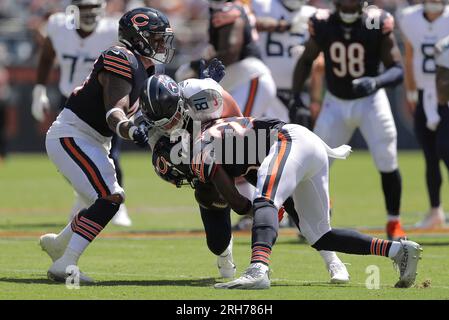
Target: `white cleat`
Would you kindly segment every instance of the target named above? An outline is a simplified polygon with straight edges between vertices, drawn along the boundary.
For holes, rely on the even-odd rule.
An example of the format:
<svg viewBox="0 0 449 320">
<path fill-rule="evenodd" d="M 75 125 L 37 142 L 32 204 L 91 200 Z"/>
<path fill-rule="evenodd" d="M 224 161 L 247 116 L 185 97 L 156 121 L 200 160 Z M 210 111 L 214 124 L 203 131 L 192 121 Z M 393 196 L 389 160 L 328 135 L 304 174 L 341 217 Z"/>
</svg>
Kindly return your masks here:
<svg viewBox="0 0 449 320">
<path fill-rule="evenodd" d="M 350 276 L 347 270 L 345 265 L 341 262 L 333 262 L 328 266 L 328 270 L 331 278 L 330 279 L 330 283 L 335 284 L 344 284 L 349 282 L 350 280 Z"/>
<path fill-rule="evenodd" d="M 218 283 L 214 285 L 214 288 L 219 289 L 270 289 L 270 280 L 268 275 L 269 271 L 264 269 L 257 265 L 251 265 L 247 269 L 242 276 L 232 281 L 225 283 Z"/>
<path fill-rule="evenodd" d="M 395 285 L 396 288 L 407 288 L 411 287 L 414 283 L 416 278 L 417 273 L 417 269 L 418 263 L 421 258 L 422 247 L 419 244 L 412 241 L 400 240 L 401 244 L 401 248 L 397 254 L 393 259 L 394 264 L 399 271 L 400 275 L 400 279 Z"/>
<path fill-rule="evenodd" d="M 437 208 L 432 208 L 424 219 L 416 224 L 414 228 L 425 229 L 434 229 L 432 228 L 442 227 L 445 223 L 445 215 L 443 210 L 441 206 Z"/>
<path fill-rule="evenodd" d="M 56 239 L 57 235 L 55 234 L 49 233 L 51 234 L 46 234 L 40 237 L 39 242 L 40 247 L 41 246 L 42 250 L 46 252 L 49 255 L 53 262 L 54 262 L 60 258 L 63 254 L 65 250 L 65 246 L 61 245 Z"/>
<path fill-rule="evenodd" d="M 56 282 L 64 282 L 65 284 L 67 278 L 70 277 L 76 282 L 79 278 L 79 283 L 90 284 L 94 283 L 94 280 L 86 275 L 82 272 L 81 272 L 77 266 L 67 262 L 62 259 L 57 259 L 59 260 L 55 261 L 48 271 L 47 274 L 48 279 L 52 280 Z"/>
<path fill-rule="evenodd" d="M 128 214 L 125 204 L 121 204 L 119 209 L 111 221 L 111 223 L 115 225 L 124 227 L 128 227 L 132 226 L 132 222 Z"/>
<path fill-rule="evenodd" d="M 233 261 L 232 250 L 232 248 L 233 242 L 232 237 L 230 243 L 228 247 L 222 254 L 222 255 L 217 256 L 217 266 L 219 270 L 219 272 L 222 278 L 231 279 L 235 278 L 236 270 L 236 266 Z"/>
</svg>

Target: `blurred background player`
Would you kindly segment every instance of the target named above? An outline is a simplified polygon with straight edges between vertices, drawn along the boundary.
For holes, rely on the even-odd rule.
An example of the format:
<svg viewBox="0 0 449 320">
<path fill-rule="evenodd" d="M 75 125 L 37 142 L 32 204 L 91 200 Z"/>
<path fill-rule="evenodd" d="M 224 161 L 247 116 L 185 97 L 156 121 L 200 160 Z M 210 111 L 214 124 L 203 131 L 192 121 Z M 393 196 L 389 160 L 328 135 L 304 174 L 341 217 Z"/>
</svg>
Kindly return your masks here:
<svg viewBox="0 0 449 320">
<path fill-rule="evenodd" d="M 269 68 L 275 81 L 277 89 L 277 98 L 272 106 L 268 110 L 266 115 L 288 122 L 296 123 L 311 128 L 310 114 L 316 116 L 322 97 L 323 62 L 320 58 L 315 62 L 311 78 L 310 96 L 302 93 L 303 101 L 309 101 L 310 112 L 307 108 L 295 109 L 289 117 L 289 105 L 293 98 L 291 88 L 294 68 L 304 49 L 304 44 L 309 37 L 308 28 L 308 20 L 316 12 L 316 8 L 307 5 L 308 0 L 253 0 L 252 9 L 256 18 L 256 28 L 259 34 L 258 44 L 262 55 L 262 59 Z"/>
<path fill-rule="evenodd" d="M 406 237 L 399 219 L 402 187 L 401 177 L 397 160 L 397 133 L 391 109 L 384 87 L 397 85 L 403 80 L 403 73 L 400 52 L 393 32 L 394 20 L 391 15 L 380 9 L 363 10 L 364 1 L 356 0 L 335 0 L 335 12 L 319 10 L 310 21 L 310 31 L 311 37 L 295 69 L 293 88 L 295 95 L 300 93 L 310 73 L 313 62 L 322 51 L 324 53 L 326 82 L 328 89 L 314 131 L 321 138 L 332 148 L 349 141 L 356 128 L 359 128 L 367 143 L 381 177 L 388 217 L 386 229 L 389 240 Z M 381 62 L 386 70 L 382 73 L 378 73 Z"/>
<path fill-rule="evenodd" d="M 0 166 L 7 155 L 7 144 L 8 138 L 14 134 L 16 130 L 16 110 L 13 106 L 12 101 L 12 93 L 9 81 L 9 74 L 7 70 L 0 64 Z"/>
<path fill-rule="evenodd" d="M 75 89 L 65 104 L 63 110 L 47 132 L 46 141 L 47 154 L 62 175 L 66 177 L 78 193 L 89 206 L 78 213 L 74 218 L 58 235 L 52 234 L 43 235 L 40 239 L 40 244 L 54 262 L 47 273 L 49 278 L 56 281 L 64 281 L 69 274 L 68 266 L 76 266 L 80 257 L 89 245 L 107 225 L 119 209 L 120 205 L 125 201 L 125 192 L 118 182 L 113 161 L 109 157 L 111 139 L 114 132 L 126 140 L 132 140 L 142 148 L 148 147 L 147 129 L 137 127 L 131 119 L 139 109 L 139 97 L 146 79 L 155 73 L 155 64 L 166 64 L 172 60 L 174 53 L 173 43 L 174 35 L 168 20 L 164 14 L 152 8 L 137 8 L 124 14 L 119 23 L 118 36 L 120 44 L 103 51 L 96 61 L 93 70 L 82 86 Z M 93 282 L 90 278 L 80 273 L 80 281 L 85 282 Z"/>
<path fill-rule="evenodd" d="M 93 68 L 95 61 L 101 52 L 117 42 L 117 36 L 118 20 L 104 17 L 104 12 L 106 4 L 105 0 L 74 0 L 70 3 L 79 9 L 79 21 L 73 21 L 78 15 L 70 16 L 63 12 L 57 13 L 50 16 L 47 27 L 47 35 L 44 41 L 37 68 L 37 82 L 33 90 L 32 113 L 35 119 L 40 122 L 45 121 L 50 107 L 46 91 L 46 85 L 56 57 L 60 67 L 59 89 L 61 94 L 58 108 L 62 108 L 69 96 L 75 88 L 81 86 Z M 112 142 L 111 156 L 114 161 L 119 183 L 122 186 L 122 172 L 119 160 L 119 154 L 121 139 L 114 134 Z M 132 223 L 128 215 L 126 207 L 123 203 L 111 223 L 122 226 L 131 226 Z M 69 219 L 71 219 L 81 210 L 88 205 L 77 195 L 76 200 Z"/>
<path fill-rule="evenodd" d="M 444 159 L 445 153 L 441 153 L 439 149 L 442 141 L 437 141 L 438 137 L 437 129 L 441 120 L 438 110 L 438 102 L 435 77 L 436 67 L 435 63 L 434 48 L 436 42 L 449 34 L 449 8 L 446 4 L 446 0 L 426 0 L 421 4 L 405 8 L 400 14 L 399 23 L 402 32 L 405 49 L 405 80 L 407 103 L 410 109 L 414 113 L 415 133 L 423 151 L 426 167 L 426 182 L 430 205 L 430 209 L 426 217 L 415 226 L 419 228 L 431 228 L 441 226 L 446 221 L 440 198 L 442 181 L 442 177 L 439 164 L 442 158 L 448 164 L 449 158 Z"/>
</svg>

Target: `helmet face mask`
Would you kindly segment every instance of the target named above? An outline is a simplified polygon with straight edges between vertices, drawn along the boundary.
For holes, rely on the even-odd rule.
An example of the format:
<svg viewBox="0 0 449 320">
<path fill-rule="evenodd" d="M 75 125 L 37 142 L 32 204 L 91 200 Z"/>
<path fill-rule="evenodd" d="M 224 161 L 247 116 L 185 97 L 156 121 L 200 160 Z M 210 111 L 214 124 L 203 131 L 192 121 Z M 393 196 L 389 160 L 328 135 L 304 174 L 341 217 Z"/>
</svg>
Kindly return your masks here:
<svg viewBox="0 0 449 320">
<path fill-rule="evenodd" d="M 292 11 L 296 11 L 300 9 L 304 5 L 309 1 L 307 0 L 281 0 L 282 4 L 288 9 Z"/>
<path fill-rule="evenodd" d="M 104 16 L 106 4 L 105 0 L 73 0 L 71 3 L 79 8 L 80 25 L 80 29 L 85 32 L 93 32 L 97 26 L 100 19 Z"/>
<path fill-rule="evenodd" d="M 119 41 L 125 44 L 129 49 L 142 56 L 151 59 L 154 64 L 165 64 L 170 62 L 173 58 L 175 50 L 173 45 L 174 39 L 174 34 L 172 29 L 166 16 L 157 10 L 150 8 L 137 8 L 124 14 L 120 20 L 119 25 Z"/>
<path fill-rule="evenodd" d="M 180 94 L 180 89 L 176 82 L 171 78 L 165 75 L 156 75 L 148 78 L 140 96 L 140 104 L 141 110 L 146 120 L 154 127 L 161 131 L 164 135 L 169 136 L 179 130 L 185 128 L 189 121 L 190 117 L 185 105 L 185 103 Z"/>
<path fill-rule="evenodd" d="M 334 2 L 339 15 L 341 19 L 344 23 L 350 24 L 355 22 L 361 16 L 363 8 L 365 1 L 361 0 L 335 0 Z"/>
<path fill-rule="evenodd" d="M 425 12 L 429 14 L 435 14 L 442 13 L 444 10 L 445 6 L 447 3 L 447 1 L 445 0 L 424 0 L 423 3 L 423 7 Z"/>
</svg>

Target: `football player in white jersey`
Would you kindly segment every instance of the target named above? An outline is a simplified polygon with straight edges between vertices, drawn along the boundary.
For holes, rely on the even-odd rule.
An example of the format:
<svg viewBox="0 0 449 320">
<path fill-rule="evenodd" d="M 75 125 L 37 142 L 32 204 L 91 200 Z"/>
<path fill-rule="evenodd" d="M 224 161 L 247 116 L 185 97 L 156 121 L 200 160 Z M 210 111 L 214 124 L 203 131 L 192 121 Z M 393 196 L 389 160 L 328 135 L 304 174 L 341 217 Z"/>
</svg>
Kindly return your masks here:
<svg viewBox="0 0 449 320">
<path fill-rule="evenodd" d="M 434 47 L 438 40 L 449 34 L 449 8 L 446 4 L 446 0 L 426 0 L 421 4 L 405 8 L 400 14 L 399 21 L 405 46 L 405 83 L 407 95 L 407 103 L 410 109 L 414 114 L 415 134 L 423 150 L 426 166 L 426 182 L 430 203 L 430 209 L 428 215 L 420 222 L 415 225 L 420 228 L 431 228 L 440 226 L 444 223 L 445 219 L 440 197 L 442 178 L 439 163 L 442 157 L 438 149 L 437 132 L 441 119 L 438 110 L 438 105 L 435 81 L 436 68 Z"/>
<path fill-rule="evenodd" d="M 42 122 L 45 118 L 45 114 L 50 107 L 45 85 L 56 57 L 60 67 L 59 89 L 62 95 L 59 108 L 63 107 L 64 103 L 75 88 L 81 85 L 92 70 L 95 61 L 101 52 L 111 46 L 118 41 L 117 37 L 118 21 L 115 19 L 103 17 L 106 2 L 102 0 L 73 0 L 72 5 L 79 7 L 79 28 L 77 29 L 72 17 L 62 12 L 50 16 L 47 27 L 47 37 L 45 38 L 37 69 L 37 81 L 33 90 L 32 113 L 36 120 Z M 117 172 L 119 183 L 122 184 L 122 174 L 119 161 L 120 140 L 114 135 L 111 153 Z M 120 209 L 112 221 L 113 225 L 130 226 L 131 222 L 126 207 L 123 203 Z M 88 205 L 77 195 L 76 200 L 71 212 L 70 219 Z"/>
</svg>

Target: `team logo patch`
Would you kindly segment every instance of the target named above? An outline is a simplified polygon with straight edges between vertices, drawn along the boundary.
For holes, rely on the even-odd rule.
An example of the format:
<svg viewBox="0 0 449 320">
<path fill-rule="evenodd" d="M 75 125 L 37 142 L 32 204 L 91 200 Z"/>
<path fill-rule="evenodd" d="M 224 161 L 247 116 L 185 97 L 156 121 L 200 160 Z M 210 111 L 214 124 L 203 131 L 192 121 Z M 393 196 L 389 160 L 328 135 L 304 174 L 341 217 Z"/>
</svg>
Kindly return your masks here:
<svg viewBox="0 0 449 320">
<path fill-rule="evenodd" d="M 147 15 L 141 13 L 134 15 L 131 19 L 132 23 L 137 26 L 140 27 L 141 27 L 145 26 L 149 24 L 149 18 Z"/>
</svg>

